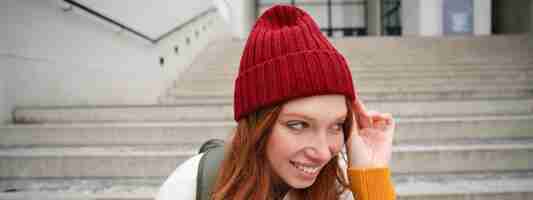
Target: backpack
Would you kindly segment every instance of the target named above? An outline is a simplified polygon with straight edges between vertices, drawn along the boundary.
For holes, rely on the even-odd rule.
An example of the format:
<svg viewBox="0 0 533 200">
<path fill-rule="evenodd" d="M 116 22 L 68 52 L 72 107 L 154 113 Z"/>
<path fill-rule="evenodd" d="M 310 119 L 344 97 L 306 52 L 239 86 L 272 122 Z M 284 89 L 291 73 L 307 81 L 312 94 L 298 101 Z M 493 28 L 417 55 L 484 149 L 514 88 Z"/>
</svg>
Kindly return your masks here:
<svg viewBox="0 0 533 200">
<path fill-rule="evenodd" d="M 200 160 L 198 168 L 196 196 L 196 200 L 210 200 L 212 190 L 214 186 L 216 178 L 218 174 L 219 168 L 224 157 L 224 141 L 219 139 L 211 139 L 204 143 L 200 148 L 199 153 L 205 153 Z"/>
</svg>

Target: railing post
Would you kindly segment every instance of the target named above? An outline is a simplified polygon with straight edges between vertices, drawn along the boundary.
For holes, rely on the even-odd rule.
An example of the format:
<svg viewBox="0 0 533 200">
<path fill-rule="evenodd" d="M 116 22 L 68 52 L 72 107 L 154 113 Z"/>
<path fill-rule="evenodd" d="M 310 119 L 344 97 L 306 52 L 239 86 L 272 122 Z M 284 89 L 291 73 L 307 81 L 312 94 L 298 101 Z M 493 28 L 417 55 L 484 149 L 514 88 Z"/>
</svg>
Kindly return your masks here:
<svg viewBox="0 0 533 200">
<path fill-rule="evenodd" d="M 328 16 L 328 25 L 327 34 L 330 38 L 331 37 L 333 36 L 333 32 L 332 17 L 332 0 L 328 0 L 327 2 Z"/>
</svg>

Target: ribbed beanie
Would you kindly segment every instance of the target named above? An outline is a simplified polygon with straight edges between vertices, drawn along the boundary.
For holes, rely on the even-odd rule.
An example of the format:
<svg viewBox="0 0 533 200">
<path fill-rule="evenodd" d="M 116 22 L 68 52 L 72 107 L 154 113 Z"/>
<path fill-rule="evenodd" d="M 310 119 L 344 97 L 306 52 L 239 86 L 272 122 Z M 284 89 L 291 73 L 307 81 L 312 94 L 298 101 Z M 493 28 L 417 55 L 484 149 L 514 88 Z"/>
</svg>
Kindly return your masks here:
<svg viewBox="0 0 533 200">
<path fill-rule="evenodd" d="M 342 94 L 352 100 L 356 98 L 351 74 L 345 58 L 338 52 L 321 32 L 312 18 L 304 11 L 293 6 L 285 5 L 276 5 L 267 10 L 259 17 L 248 38 L 241 59 L 238 75 L 234 84 L 234 119 L 238 121 L 250 113 L 265 107 L 289 100 L 301 97 L 329 94 Z"/>
</svg>

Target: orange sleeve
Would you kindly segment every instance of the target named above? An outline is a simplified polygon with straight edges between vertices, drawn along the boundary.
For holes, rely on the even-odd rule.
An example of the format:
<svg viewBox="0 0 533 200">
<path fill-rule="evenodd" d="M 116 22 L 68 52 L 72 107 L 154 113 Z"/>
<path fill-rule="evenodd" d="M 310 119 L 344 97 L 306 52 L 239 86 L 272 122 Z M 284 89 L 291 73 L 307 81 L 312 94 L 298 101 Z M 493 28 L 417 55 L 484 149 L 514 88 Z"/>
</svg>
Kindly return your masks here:
<svg viewBox="0 0 533 200">
<path fill-rule="evenodd" d="M 360 200 L 395 200 L 395 193 L 390 174 L 389 168 L 348 168 L 348 176 L 350 183 L 350 187 L 355 199 Z"/>
</svg>

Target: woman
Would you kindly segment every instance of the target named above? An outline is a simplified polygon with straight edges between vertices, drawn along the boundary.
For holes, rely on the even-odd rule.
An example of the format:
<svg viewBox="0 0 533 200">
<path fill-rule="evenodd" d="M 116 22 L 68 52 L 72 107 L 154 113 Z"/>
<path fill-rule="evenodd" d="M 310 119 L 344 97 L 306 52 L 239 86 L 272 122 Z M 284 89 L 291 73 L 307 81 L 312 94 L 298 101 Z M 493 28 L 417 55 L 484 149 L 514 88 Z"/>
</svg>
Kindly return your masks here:
<svg viewBox="0 0 533 200">
<path fill-rule="evenodd" d="M 345 199 L 346 191 L 350 190 L 356 199 L 371 200 L 385 200 L 394 199 L 394 192 L 390 177 L 388 166 L 390 160 L 394 123 L 390 114 L 367 112 L 357 97 L 349 68 L 345 59 L 329 42 L 322 34 L 316 24 L 308 14 L 295 7 L 278 5 L 267 10 L 257 21 L 248 39 L 242 56 L 238 75 L 235 81 L 234 108 L 234 118 L 238 124 L 233 136 L 227 145 L 226 152 L 213 188 L 211 199 L 303 199 Z M 160 190 L 157 199 L 161 200 L 174 199 L 196 199 L 196 175 L 201 154 L 190 159 L 184 163 L 169 177 Z M 343 148 L 348 155 L 348 169 L 343 165 Z"/>
</svg>

